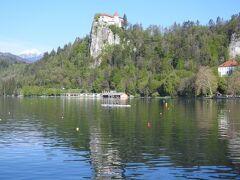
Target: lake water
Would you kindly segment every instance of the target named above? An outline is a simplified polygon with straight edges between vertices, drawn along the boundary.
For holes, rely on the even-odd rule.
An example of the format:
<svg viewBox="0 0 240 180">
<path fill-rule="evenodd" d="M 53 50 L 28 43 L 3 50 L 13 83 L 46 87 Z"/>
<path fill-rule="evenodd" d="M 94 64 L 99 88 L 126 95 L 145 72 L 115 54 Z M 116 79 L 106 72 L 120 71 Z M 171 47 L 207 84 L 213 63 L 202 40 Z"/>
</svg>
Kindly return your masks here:
<svg viewBox="0 0 240 180">
<path fill-rule="evenodd" d="M 186 100 L 180 99 L 166 100 L 167 104 L 163 100 L 155 99 L 135 99 L 130 101 L 132 108 L 102 108 L 100 100 L 91 100 L 59 98 L 0 98 L 0 179 L 95 179 L 240 179 L 240 100 Z"/>
</svg>

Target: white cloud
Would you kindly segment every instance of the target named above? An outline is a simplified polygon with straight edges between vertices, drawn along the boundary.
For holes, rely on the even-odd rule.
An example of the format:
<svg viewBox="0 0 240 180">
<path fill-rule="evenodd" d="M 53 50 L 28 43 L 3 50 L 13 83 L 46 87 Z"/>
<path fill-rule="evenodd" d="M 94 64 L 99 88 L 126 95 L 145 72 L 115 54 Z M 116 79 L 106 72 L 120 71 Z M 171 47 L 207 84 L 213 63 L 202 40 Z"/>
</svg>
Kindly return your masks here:
<svg viewBox="0 0 240 180">
<path fill-rule="evenodd" d="M 23 51 L 19 54 L 33 55 L 40 55 L 43 53 L 41 52 L 37 49 L 29 49 L 24 51 Z"/>
</svg>

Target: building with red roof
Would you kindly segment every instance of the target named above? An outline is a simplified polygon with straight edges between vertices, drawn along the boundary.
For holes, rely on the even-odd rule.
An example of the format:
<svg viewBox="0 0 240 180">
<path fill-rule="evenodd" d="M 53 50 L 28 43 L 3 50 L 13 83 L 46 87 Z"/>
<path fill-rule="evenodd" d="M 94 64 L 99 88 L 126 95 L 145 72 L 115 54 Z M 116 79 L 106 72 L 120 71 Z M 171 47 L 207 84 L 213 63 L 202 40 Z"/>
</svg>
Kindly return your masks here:
<svg viewBox="0 0 240 180">
<path fill-rule="evenodd" d="M 122 27 L 123 19 L 123 18 L 119 16 L 118 12 L 115 12 L 114 15 L 111 15 L 104 13 L 99 14 L 99 21 L 106 24 L 111 25 L 115 25 L 119 27 Z"/>
<path fill-rule="evenodd" d="M 240 64 L 235 60 L 229 60 L 225 62 L 218 67 L 218 72 L 220 76 L 224 76 L 228 75 L 228 76 L 232 74 L 232 73 L 236 68 L 240 66 Z"/>
</svg>

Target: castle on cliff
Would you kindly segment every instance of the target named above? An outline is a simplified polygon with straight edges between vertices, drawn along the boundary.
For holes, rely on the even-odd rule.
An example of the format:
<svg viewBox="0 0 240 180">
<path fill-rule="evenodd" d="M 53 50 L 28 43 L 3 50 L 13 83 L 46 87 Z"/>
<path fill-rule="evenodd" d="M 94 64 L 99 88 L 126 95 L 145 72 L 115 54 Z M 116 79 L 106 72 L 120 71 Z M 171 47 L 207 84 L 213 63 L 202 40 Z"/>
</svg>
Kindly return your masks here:
<svg viewBox="0 0 240 180">
<path fill-rule="evenodd" d="M 106 13 L 97 14 L 95 15 L 94 20 L 92 26 L 90 37 L 90 55 L 93 57 L 94 61 L 94 66 L 99 66 L 101 62 L 101 54 L 103 49 L 108 45 L 115 45 L 120 44 L 121 39 L 117 33 L 112 31 L 111 25 L 117 26 L 118 28 L 122 28 L 124 24 L 124 18 L 120 17 L 118 13 L 116 12 L 115 11 L 114 15 L 104 14 Z"/>
<path fill-rule="evenodd" d="M 103 14 L 98 14 L 98 20 L 100 23 L 104 23 L 108 25 L 115 25 L 121 28 L 123 24 L 123 18 L 119 16 L 118 12 L 115 12 L 113 16 L 108 14 L 102 13 Z"/>
</svg>

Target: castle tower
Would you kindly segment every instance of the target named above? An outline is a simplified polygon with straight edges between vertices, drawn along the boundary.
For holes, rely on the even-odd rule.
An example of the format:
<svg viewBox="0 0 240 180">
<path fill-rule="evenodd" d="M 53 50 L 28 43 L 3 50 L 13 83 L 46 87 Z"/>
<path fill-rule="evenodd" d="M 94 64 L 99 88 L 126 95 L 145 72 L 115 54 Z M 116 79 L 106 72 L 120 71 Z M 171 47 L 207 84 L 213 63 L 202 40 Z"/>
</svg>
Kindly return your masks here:
<svg viewBox="0 0 240 180">
<path fill-rule="evenodd" d="M 115 16 L 119 17 L 119 15 L 117 11 L 114 13 L 114 18 Z"/>
</svg>

